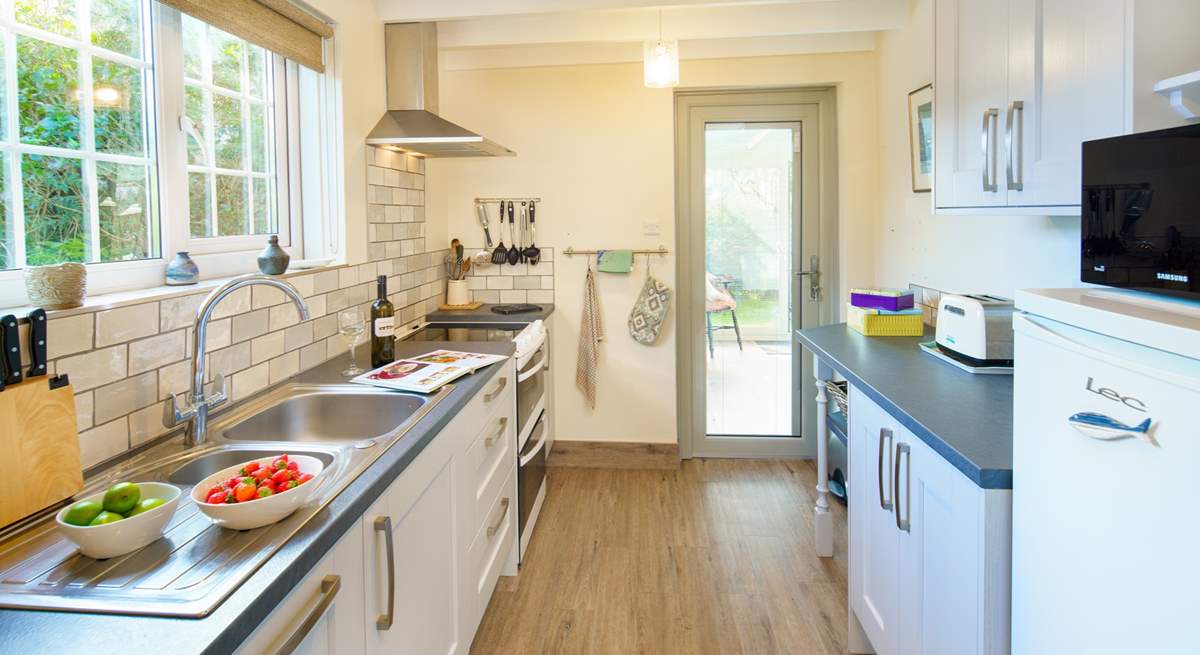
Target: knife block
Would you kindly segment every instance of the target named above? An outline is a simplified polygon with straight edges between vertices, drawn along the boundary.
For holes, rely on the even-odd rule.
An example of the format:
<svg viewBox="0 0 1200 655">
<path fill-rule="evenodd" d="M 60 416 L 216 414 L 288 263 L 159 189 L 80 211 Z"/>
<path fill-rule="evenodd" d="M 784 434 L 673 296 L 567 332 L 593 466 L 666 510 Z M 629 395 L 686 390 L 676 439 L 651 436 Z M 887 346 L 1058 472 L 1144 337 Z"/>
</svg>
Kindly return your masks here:
<svg viewBox="0 0 1200 655">
<path fill-rule="evenodd" d="M 51 390 L 49 377 L 37 377 L 5 388 L 0 394 L 0 499 L 0 527 L 4 527 L 72 496 L 82 489 L 83 483 L 78 432 L 73 391 L 69 384 Z"/>
</svg>

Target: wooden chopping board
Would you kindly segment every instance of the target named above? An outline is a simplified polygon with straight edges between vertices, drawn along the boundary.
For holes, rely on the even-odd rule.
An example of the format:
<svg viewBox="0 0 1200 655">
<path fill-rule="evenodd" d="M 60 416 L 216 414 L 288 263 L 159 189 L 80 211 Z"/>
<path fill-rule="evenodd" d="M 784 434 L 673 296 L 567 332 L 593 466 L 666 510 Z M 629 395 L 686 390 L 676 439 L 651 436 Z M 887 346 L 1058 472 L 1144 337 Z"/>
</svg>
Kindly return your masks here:
<svg viewBox="0 0 1200 655">
<path fill-rule="evenodd" d="M 83 486 L 79 440 L 73 391 L 69 384 L 50 390 L 49 377 L 37 377 L 5 388 L 0 394 L 0 499 L 0 528 L 79 493 Z"/>
</svg>

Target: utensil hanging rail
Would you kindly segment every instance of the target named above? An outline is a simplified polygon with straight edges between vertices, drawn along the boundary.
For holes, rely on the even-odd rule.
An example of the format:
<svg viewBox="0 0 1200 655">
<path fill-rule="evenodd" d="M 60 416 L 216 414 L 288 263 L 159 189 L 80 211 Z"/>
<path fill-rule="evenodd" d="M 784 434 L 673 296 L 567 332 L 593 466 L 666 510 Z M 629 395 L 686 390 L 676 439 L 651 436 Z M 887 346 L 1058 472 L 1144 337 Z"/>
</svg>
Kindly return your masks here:
<svg viewBox="0 0 1200 655">
<path fill-rule="evenodd" d="M 656 249 L 634 249 L 629 251 L 636 255 L 642 255 L 640 254 L 665 256 L 669 254 L 670 250 L 663 246 L 660 246 Z M 567 256 L 584 255 L 594 255 L 602 251 L 594 250 L 577 250 L 572 247 L 568 247 L 561 253 Z M 615 249 L 605 249 L 608 250 L 617 250 Z"/>
<path fill-rule="evenodd" d="M 493 204 L 501 202 L 528 202 L 541 203 L 542 199 L 539 197 L 492 197 L 478 198 L 473 199 L 476 204 Z"/>
</svg>

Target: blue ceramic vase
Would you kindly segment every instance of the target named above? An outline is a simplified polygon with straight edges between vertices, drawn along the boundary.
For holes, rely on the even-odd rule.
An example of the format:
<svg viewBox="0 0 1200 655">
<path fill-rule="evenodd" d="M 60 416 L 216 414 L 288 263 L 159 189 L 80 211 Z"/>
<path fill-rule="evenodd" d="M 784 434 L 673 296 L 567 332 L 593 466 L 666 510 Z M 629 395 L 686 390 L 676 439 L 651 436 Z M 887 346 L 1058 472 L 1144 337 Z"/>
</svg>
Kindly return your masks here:
<svg viewBox="0 0 1200 655">
<path fill-rule="evenodd" d="M 168 263 L 165 276 L 166 284 L 170 286 L 179 286 L 197 284 L 199 277 L 199 270 L 197 265 L 190 257 L 187 251 L 182 251 L 177 253 L 172 261 Z"/>
</svg>

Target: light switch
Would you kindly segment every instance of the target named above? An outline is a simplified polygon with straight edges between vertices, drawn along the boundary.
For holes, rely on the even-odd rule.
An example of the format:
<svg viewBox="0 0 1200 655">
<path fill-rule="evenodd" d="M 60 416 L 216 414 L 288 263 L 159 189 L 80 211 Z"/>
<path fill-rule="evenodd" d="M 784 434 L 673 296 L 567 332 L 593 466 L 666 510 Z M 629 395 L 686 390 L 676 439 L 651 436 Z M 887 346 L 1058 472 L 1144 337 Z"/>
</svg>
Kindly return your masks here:
<svg viewBox="0 0 1200 655">
<path fill-rule="evenodd" d="M 643 236 L 657 236 L 661 235 L 661 224 L 656 221 L 645 221 L 643 224 Z"/>
</svg>

